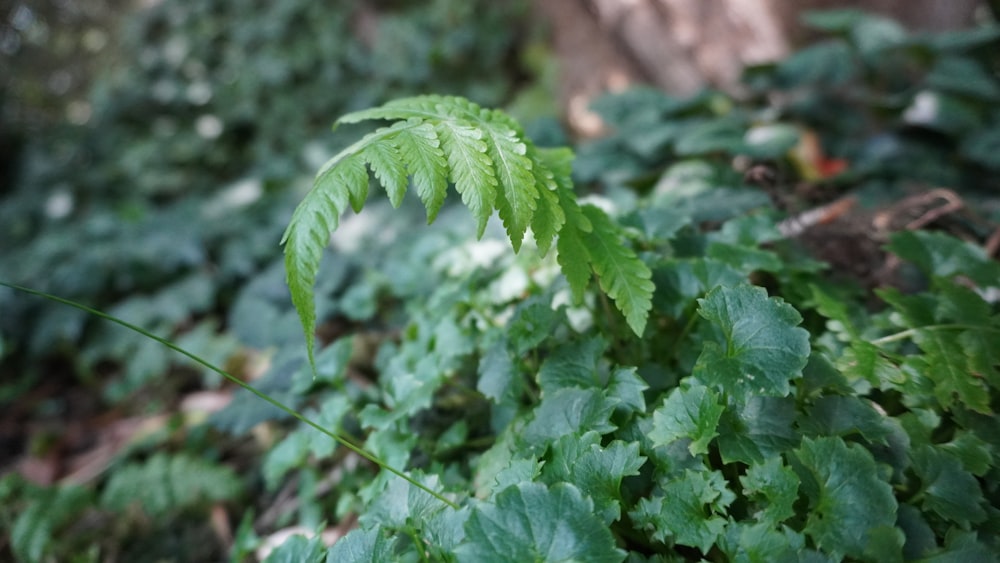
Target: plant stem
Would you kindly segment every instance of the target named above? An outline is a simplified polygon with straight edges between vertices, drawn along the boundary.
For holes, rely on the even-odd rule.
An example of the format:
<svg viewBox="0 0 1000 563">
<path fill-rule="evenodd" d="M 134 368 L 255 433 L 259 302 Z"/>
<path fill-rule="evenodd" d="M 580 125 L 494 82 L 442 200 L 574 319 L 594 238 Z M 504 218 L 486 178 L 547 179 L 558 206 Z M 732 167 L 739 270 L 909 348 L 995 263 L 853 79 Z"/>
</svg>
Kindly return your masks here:
<svg viewBox="0 0 1000 563">
<path fill-rule="evenodd" d="M 459 506 L 442 495 L 387 464 L 376 456 L 344 437 L 332 432 L 284 404 L 264 393 L 233 375 L 169 341 L 124 320 L 74 301 L 29 288 L 0 281 L 0 285 L 73 307 L 95 316 L 114 323 L 147 337 L 213 371 L 305 424 L 324 434 L 360 456 L 408 482 L 412 485 L 426 492 L 455 510 Z"/>
<path fill-rule="evenodd" d="M 871 343 L 877 346 L 909 338 L 915 335 L 920 331 L 935 331 L 968 330 L 987 331 L 1000 333 L 1000 329 L 992 327 L 977 325 L 953 324 L 942 324 L 940 325 L 932 325 L 904 330 L 900 332 L 882 337 L 871 341 Z"/>
</svg>

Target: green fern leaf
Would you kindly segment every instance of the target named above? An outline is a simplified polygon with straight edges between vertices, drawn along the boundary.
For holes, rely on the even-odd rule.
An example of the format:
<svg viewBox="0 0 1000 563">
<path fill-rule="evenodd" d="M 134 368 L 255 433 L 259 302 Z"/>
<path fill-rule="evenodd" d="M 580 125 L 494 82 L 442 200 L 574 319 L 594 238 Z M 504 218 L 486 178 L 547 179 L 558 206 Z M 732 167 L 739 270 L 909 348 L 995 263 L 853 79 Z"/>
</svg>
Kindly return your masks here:
<svg viewBox="0 0 1000 563">
<path fill-rule="evenodd" d="M 312 190 L 297 208 L 283 238 L 288 283 L 306 335 L 309 358 L 313 363 L 314 299 L 312 293 L 322 253 L 347 206 L 359 213 L 369 194 L 369 168 L 395 207 L 400 205 L 411 180 L 432 223 L 445 200 L 448 183 L 452 183 L 477 222 L 477 235 L 481 237 L 491 214 L 497 210 L 516 253 L 529 226 L 542 253 L 546 253 L 556 240 L 560 263 L 577 301 L 582 298 L 590 279 L 591 268 L 599 274 L 602 286 L 622 311 L 632 329 L 641 334 L 650 306 L 652 288 L 648 268 L 620 242 L 612 222 L 598 211 L 582 211 L 575 199 L 571 178 L 572 153 L 567 149 L 538 149 L 527 139 L 517 122 L 501 112 L 488 110 L 460 97 L 422 96 L 399 100 L 343 116 L 337 123 L 352 123 L 365 120 L 388 120 L 397 122 L 369 134 L 328 161 L 319 172 Z M 591 224 L 600 221 L 599 230 Z"/>
<path fill-rule="evenodd" d="M 566 217 L 558 195 L 560 189 L 572 191 L 571 171 L 572 151 L 565 148 L 558 149 L 536 149 L 532 150 L 533 162 L 532 172 L 538 189 L 539 198 L 530 224 L 536 244 L 541 254 L 547 254 L 556 236 L 563 228 L 566 222 Z"/>
<path fill-rule="evenodd" d="M 498 183 L 494 173 L 492 161 L 487 153 L 487 145 L 482 139 L 483 135 L 482 131 L 471 126 L 456 122 L 445 122 L 440 124 L 436 128 L 449 164 L 450 172 L 449 178 L 461 196 L 463 202 L 472 212 L 477 222 L 477 237 L 481 237 L 485 230 L 486 224 L 492 212 L 496 197 Z"/>
<path fill-rule="evenodd" d="M 385 142 L 373 143 L 366 145 L 360 154 L 371 169 L 379 183 L 384 187 L 393 207 L 398 208 L 401 204 L 408 185 L 407 167 L 397 142 L 402 140 L 397 132 L 413 126 L 403 121 L 390 128 L 380 130 L 376 133 L 385 133 Z M 354 207 L 355 211 L 359 211 L 361 207 Z"/>
<path fill-rule="evenodd" d="M 652 304 L 652 295 L 655 287 L 651 280 L 651 271 L 636 255 L 633 251 L 620 242 L 618 230 L 605 213 L 593 205 L 582 206 L 583 213 L 589 220 L 593 227 L 592 231 L 583 235 L 593 266 L 599 277 L 602 290 L 615 301 L 616 307 L 623 313 L 628 324 L 637 335 L 642 335 Z"/>
<path fill-rule="evenodd" d="M 419 197 L 427 210 L 428 224 L 433 222 L 443 203 L 447 193 L 448 164 L 439 139 L 432 125 L 425 123 L 420 123 L 400 130 L 398 140 L 400 154 L 406 163 L 408 172 L 412 175 L 413 184 Z"/>
<path fill-rule="evenodd" d="M 557 259 L 572 291 L 574 301 L 581 302 L 591 276 L 591 264 L 592 260 L 584 238 L 587 233 L 592 229 L 590 222 L 584 215 L 570 192 L 560 188 L 557 193 L 562 208 L 565 214 L 566 223 L 559 233 L 557 244 L 558 255 Z"/>
<path fill-rule="evenodd" d="M 536 208 L 536 202 L 540 195 L 535 186 L 535 178 L 532 172 L 532 161 L 526 157 L 527 147 L 525 143 L 520 141 L 516 131 L 505 127 L 495 127 L 485 128 L 485 133 L 488 137 L 488 154 L 494 163 L 496 176 L 502 189 L 498 194 L 496 204 L 501 218 L 515 251 L 519 251 L 524 234 Z"/>
<path fill-rule="evenodd" d="M 342 187 L 362 184 L 367 191 L 368 175 L 362 160 L 356 156 L 351 156 L 321 170 L 311 192 L 296 209 L 281 241 L 285 248 L 286 277 L 293 303 L 299 314 L 306 337 L 308 357 L 312 360 L 314 352 L 315 306 L 313 290 L 323 249 L 328 245 L 331 232 L 337 228 L 340 214 L 349 206 L 348 191 Z"/>
</svg>

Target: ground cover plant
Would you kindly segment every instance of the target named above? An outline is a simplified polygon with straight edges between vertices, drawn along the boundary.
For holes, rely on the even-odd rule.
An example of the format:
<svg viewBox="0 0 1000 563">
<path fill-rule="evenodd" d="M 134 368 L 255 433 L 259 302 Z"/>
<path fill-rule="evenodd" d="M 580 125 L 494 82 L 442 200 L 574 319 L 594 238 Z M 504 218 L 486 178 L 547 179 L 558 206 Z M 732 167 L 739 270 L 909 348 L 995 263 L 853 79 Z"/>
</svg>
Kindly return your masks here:
<svg viewBox="0 0 1000 563">
<path fill-rule="evenodd" d="M 813 16 L 830 39 L 777 64 L 750 70 L 745 98 L 710 91 L 684 100 L 643 89 L 599 101 L 595 106 L 614 133 L 577 150 L 537 146 L 510 117 L 455 96 L 403 98 L 340 119 L 385 121 L 324 164 L 285 230 L 285 258 L 238 291 L 226 327 L 244 345 L 275 347 L 255 387 L 370 454 L 368 459 L 245 391 L 205 420 L 184 420 L 139 441 L 100 487 L 39 487 L 5 477 L 0 497 L 24 509 L 2 514 L 11 525 L 13 551 L 25 559 L 43 559 L 61 533 L 125 511 L 144 515 L 154 534 L 214 507 L 243 506 L 250 494 L 267 498 L 239 516 L 229 557 L 242 561 L 261 546 L 260 534 L 295 524 L 299 531 L 265 556 L 272 561 L 900 561 L 995 560 L 1000 548 L 998 391 L 1000 387 L 996 189 L 998 98 L 996 27 L 949 35 L 907 36 L 894 23 L 850 11 Z M 237 477 L 230 466 L 241 453 L 216 447 L 219 435 L 244 436 L 254 428 L 274 431 L 256 474 Z M 81 560 L 105 559 L 94 542 L 79 551 Z M 452 186 L 465 207 L 446 203 Z M 383 188 L 389 203 L 368 196 Z"/>
</svg>

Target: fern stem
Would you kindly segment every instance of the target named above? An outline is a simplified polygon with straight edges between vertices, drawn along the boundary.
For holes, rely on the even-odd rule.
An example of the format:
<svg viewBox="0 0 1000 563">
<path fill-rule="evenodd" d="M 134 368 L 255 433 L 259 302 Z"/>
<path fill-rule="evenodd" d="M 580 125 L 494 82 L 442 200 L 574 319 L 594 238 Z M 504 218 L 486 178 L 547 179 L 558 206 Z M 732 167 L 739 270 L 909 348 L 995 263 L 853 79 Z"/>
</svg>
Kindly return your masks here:
<svg viewBox="0 0 1000 563">
<path fill-rule="evenodd" d="M 173 351 L 222 376 L 268 403 L 334 440 L 360 456 L 406 481 L 410 484 L 426 492 L 455 510 L 459 506 L 442 495 L 382 461 L 376 456 L 342 436 L 332 432 L 310 419 L 231 374 L 179 346 L 140 327 L 124 320 L 77 302 L 41 291 L 1 281 L 0 286 L 6 287 L 46 299 L 75 308 L 97 317 L 117 324 L 153 340 Z"/>
</svg>

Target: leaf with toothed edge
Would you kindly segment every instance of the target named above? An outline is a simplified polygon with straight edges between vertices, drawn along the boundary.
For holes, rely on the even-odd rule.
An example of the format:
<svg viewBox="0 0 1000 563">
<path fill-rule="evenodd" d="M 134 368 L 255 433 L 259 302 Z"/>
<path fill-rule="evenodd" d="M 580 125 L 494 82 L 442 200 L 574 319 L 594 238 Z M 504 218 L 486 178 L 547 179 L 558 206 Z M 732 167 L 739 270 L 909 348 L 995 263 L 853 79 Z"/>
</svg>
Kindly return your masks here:
<svg viewBox="0 0 1000 563">
<path fill-rule="evenodd" d="M 339 222 L 339 216 L 349 207 L 359 213 L 367 199 L 370 172 L 384 188 L 393 206 L 399 206 L 411 181 L 427 211 L 428 223 L 434 222 L 451 183 L 476 220 L 478 237 L 482 236 L 491 214 L 498 212 L 515 252 L 518 252 L 529 226 L 542 255 L 556 242 L 561 266 L 577 302 L 581 301 L 593 271 L 598 274 L 601 288 L 609 294 L 635 333 L 642 334 L 651 306 L 652 285 L 648 268 L 625 246 L 615 225 L 598 209 L 578 206 L 570 177 L 572 152 L 567 149 L 539 149 L 527 138 L 518 123 L 500 111 L 485 109 L 461 97 L 419 96 L 390 102 L 382 106 L 345 115 L 337 123 L 353 123 L 366 120 L 387 120 L 396 122 L 370 133 L 329 160 L 319 171 L 313 187 L 296 209 L 283 238 L 288 285 L 305 334 L 310 364 L 314 366 L 315 301 L 312 294 L 321 256 Z"/>
</svg>

